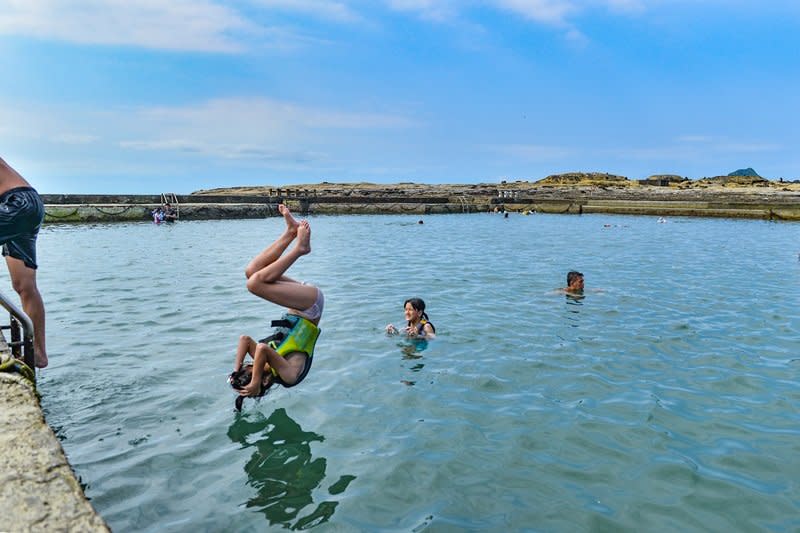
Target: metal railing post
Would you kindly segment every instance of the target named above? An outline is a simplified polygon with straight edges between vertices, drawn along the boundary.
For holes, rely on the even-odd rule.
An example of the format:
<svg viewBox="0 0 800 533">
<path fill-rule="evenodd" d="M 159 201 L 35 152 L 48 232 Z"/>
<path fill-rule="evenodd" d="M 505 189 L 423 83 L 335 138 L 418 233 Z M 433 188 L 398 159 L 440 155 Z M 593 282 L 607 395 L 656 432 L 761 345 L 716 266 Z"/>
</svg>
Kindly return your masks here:
<svg viewBox="0 0 800 533">
<path fill-rule="evenodd" d="M 10 322 L 8 326 L 0 326 L 0 329 L 9 329 L 11 336 L 11 342 L 8 344 L 15 358 L 20 358 L 20 353 L 23 362 L 33 370 L 35 370 L 35 363 L 33 342 L 34 332 L 32 321 L 24 312 L 15 305 L 0 291 L 0 305 L 8 311 L 10 315 Z M 20 327 L 22 330 L 22 336 L 20 339 Z"/>
</svg>

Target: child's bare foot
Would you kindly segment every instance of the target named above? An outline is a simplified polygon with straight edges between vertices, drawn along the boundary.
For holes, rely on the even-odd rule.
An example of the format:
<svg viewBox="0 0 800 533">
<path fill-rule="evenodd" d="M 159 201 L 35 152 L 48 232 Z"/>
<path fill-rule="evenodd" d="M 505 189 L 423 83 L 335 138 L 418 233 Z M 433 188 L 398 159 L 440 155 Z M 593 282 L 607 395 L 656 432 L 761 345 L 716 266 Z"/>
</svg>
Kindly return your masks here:
<svg viewBox="0 0 800 533">
<path fill-rule="evenodd" d="M 279 204 L 278 209 L 285 221 L 287 225 L 287 232 L 292 234 L 292 235 L 296 234 L 299 223 L 293 216 L 290 210 L 287 206 L 283 204 Z"/>
<path fill-rule="evenodd" d="M 295 250 L 302 255 L 310 253 L 311 249 L 310 243 L 311 233 L 310 226 L 307 220 L 301 220 L 297 230 L 297 240 L 295 246 Z"/>
</svg>

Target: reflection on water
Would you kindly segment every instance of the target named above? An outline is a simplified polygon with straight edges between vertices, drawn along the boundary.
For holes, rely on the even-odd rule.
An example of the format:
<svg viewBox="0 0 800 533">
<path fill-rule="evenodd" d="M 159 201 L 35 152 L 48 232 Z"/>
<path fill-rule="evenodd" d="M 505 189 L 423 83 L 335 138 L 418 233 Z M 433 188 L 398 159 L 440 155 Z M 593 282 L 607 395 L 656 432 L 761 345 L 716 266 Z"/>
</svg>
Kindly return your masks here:
<svg viewBox="0 0 800 533">
<path fill-rule="evenodd" d="M 565 292 L 566 302 L 568 304 L 578 305 L 582 305 L 581 302 L 586 296 L 582 293 L 573 293 Z"/>
<path fill-rule="evenodd" d="M 304 529 L 327 522 L 335 511 L 338 501 L 323 501 L 309 513 L 301 515 L 302 510 L 314 503 L 312 493 L 324 481 L 327 462 L 324 457 L 312 458 L 311 442 L 323 442 L 324 436 L 304 430 L 287 414 L 285 409 L 279 408 L 266 419 L 259 411 L 239 416 L 227 431 L 229 438 L 247 448 L 254 448 L 252 456 L 244 467 L 247 477 L 247 484 L 256 489 L 256 494 L 245 502 L 246 507 L 252 507 L 263 513 L 271 525 L 278 525 L 292 529 Z M 343 493 L 355 476 L 345 475 L 328 487 L 328 494 L 335 495 Z"/>
<path fill-rule="evenodd" d="M 399 345 L 401 351 L 403 360 L 421 360 L 423 357 L 421 352 L 428 348 L 428 341 L 425 339 L 409 339 L 411 338 L 403 340 Z M 420 372 L 425 366 L 423 362 L 418 362 L 409 367 L 410 372 Z M 417 381 L 411 380 L 401 380 L 402 383 L 409 386 L 415 385 Z"/>
<path fill-rule="evenodd" d="M 408 339 L 398 344 L 403 354 L 403 359 L 410 360 L 422 358 L 421 352 L 427 349 L 428 345 L 428 341 L 424 339 Z"/>
<path fill-rule="evenodd" d="M 566 311 L 567 313 L 566 318 L 570 327 L 576 328 L 580 327 L 580 317 L 581 307 L 584 305 L 583 300 L 586 296 L 582 294 L 565 293 L 565 303 L 567 304 Z"/>
</svg>

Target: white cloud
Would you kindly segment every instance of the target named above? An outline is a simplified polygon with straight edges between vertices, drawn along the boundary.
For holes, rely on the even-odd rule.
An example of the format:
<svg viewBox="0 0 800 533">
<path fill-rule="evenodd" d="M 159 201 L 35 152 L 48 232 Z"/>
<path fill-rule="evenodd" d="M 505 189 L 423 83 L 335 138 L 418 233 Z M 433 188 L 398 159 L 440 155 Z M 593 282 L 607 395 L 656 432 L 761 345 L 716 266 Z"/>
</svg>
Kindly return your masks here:
<svg viewBox="0 0 800 533">
<path fill-rule="evenodd" d="M 291 47 L 306 42 L 319 40 L 302 36 L 287 28 L 265 26 L 247 18 L 238 8 L 243 4 L 225 0 L 0 0 L 0 35 L 17 35 L 82 44 L 114 46 L 131 46 L 165 50 L 222 53 L 239 53 L 251 46 L 254 38 L 274 47 Z M 425 19 L 441 22 L 464 21 L 470 9 L 490 8 L 518 16 L 533 23 L 556 27 L 565 31 L 566 38 L 574 42 L 586 39 L 570 20 L 583 11 L 598 7 L 621 13 L 639 12 L 645 9 L 645 0 L 384 0 L 384 4 L 392 10 L 416 14 Z M 267 11 L 283 10 L 340 23 L 365 22 L 358 9 L 371 4 L 360 0 L 250 0 L 251 4 Z"/>
<path fill-rule="evenodd" d="M 443 22 L 448 22 L 465 17 L 465 13 L 472 8 L 486 7 L 515 15 L 536 24 L 554 27 L 565 31 L 564 35 L 567 40 L 580 44 L 585 43 L 586 38 L 580 30 L 576 28 L 572 19 L 583 12 L 593 9 L 603 9 L 620 14 L 638 14 L 646 9 L 645 2 L 650 0 L 460 0 L 385 0 L 390 8 L 399 11 L 414 12 L 427 19 Z"/>
<path fill-rule="evenodd" d="M 40 106 L 0 105 L 0 124 L 21 124 L 25 126 L 0 131 L 0 146 L 6 140 L 24 141 L 45 150 L 58 146 L 67 149 L 76 149 L 79 145 L 92 143 L 106 149 L 117 147 L 125 150 L 154 151 L 183 155 L 191 154 L 218 159 L 253 159 L 297 163 L 321 159 L 334 141 L 349 138 L 338 131 L 358 131 L 376 135 L 391 130 L 413 127 L 417 124 L 408 118 L 393 114 L 306 107 L 290 102 L 258 98 L 228 98 L 208 101 L 193 105 L 173 107 L 119 108 L 97 110 L 65 106 Z M 81 132 L 75 132 L 75 124 L 80 124 Z"/>
<path fill-rule="evenodd" d="M 644 11 L 646 8 L 644 4 L 644 0 L 600 0 L 600 4 L 606 6 L 610 10 L 614 12 L 629 13 L 638 13 Z"/>
<path fill-rule="evenodd" d="M 171 0 L 167 2 L 157 0 L 0 0 L 0 34 L 22 35 L 85 44 L 136 46 L 157 49 L 228 53 L 241 51 L 242 46 L 234 35 L 240 32 L 248 33 L 260 31 L 232 10 L 209 0 Z"/>
<path fill-rule="evenodd" d="M 469 0 L 458 2 L 451 0 L 387 0 L 389 7 L 399 11 L 415 12 L 426 18 L 438 20 L 444 20 L 454 18 L 471 7 L 481 7 L 485 6 L 516 14 L 532 21 L 545 24 L 563 26 L 566 22 L 567 15 L 577 11 L 577 7 L 572 0 Z M 613 2 L 617 2 L 625 0 L 606 0 Z"/>
<path fill-rule="evenodd" d="M 361 16 L 344 2 L 327 0 L 255 0 L 257 4 L 268 8 L 272 8 L 298 12 L 313 16 L 319 18 L 342 22 L 357 22 L 361 20 Z"/>
<path fill-rule="evenodd" d="M 119 143 L 120 148 L 144 151 L 160 151 L 184 154 L 193 154 L 212 157 L 225 160 L 243 160 L 247 159 L 254 160 L 303 163 L 322 159 L 325 154 L 308 151 L 295 151 L 274 149 L 267 147 L 249 144 L 218 144 L 173 139 L 161 141 L 123 141 Z"/>
<path fill-rule="evenodd" d="M 458 12 L 457 3 L 451 0 L 388 0 L 388 4 L 390 8 L 398 11 L 413 12 L 419 13 L 423 18 L 436 21 L 444 21 L 454 18 Z"/>
<path fill-rule="evenodd" d="M 560 26 L 566 24 L 567 16 L 575 12 L 577 8 L 572 2 L 565 0 L 491 0 L 493 4 L 502 9 L 515 13 L 533 21 L 545 24 Z"/>
<path fill-rule="evenodd" d="M 359 129 L 407 127 L 413 125 L 412 121 L 400 116 L 386 114 L 353 112 L 300 106 L 294 103 L 263 98 L 228 98 L 208 101 L 198 105 L 178 107 L 155 107 L 142 110 L 138 113 L 146 121 L 161 127 L 184 126 L 207 135 L 263 135 L 275 129 L 279 137 L 293 131 L 327 129 Z"/>
</svg>

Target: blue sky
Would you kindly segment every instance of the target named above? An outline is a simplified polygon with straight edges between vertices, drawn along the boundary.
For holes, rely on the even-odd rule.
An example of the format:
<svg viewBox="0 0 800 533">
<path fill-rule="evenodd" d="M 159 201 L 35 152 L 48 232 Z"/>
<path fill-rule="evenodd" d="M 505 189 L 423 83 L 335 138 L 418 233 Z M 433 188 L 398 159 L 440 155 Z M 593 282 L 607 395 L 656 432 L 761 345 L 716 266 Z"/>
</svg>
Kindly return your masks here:
<svg viewBox="0 0 800 533">
<path fill-rule="evenodd" d="M 374 182 L 469 183 L 540 179 L 550 174 L 571 171 L 609 172 L 637 179 L 656 173 L 672 173 L 695 178 L 724 174 L 750 165 L 767 178 L 800 179 L 800 1 L 783 0 L 330 0 L 0 0 L 0 154 L 43 193 L 185 193 L 213 187 L 364 181 Z"/>
</svg>

